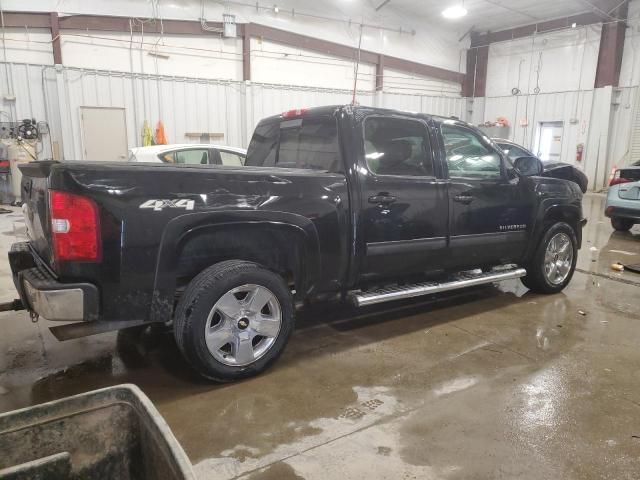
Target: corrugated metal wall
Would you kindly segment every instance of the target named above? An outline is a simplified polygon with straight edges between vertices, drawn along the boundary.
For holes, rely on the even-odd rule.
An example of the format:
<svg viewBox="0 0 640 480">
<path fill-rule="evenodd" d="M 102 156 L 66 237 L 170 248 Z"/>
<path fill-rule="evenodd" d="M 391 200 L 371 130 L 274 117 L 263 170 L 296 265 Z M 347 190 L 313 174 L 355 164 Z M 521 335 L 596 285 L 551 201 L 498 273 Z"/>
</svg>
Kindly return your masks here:
<svg viewBox="0 0 640 480">
<path fill-rule="evenodd" d="M 5 85 L 5 75 L 0 75 L 0 92 L 13 92 L 16 101 L 8 101 L 2 98 L 0 108 L 16 119 L 31 117 L 47 121 L 51 128 L 53 142 L 57 142 L 65 159 L 84 159 L 80 107 L 125 107 L 129 147 L 140 145 L 142 125 L 146 119 L 153 129 L 160 118 L 164 123 L 168 140 L 173 143 L 180 143 L 198 141 L 184 134 L 204 132 L 223 134 L 219 143 L 246 146 L 255 125 L 261 118 L 295 108 L 351 103 L 351 91 L 299 87 L 179 77 L 158 76 L 54 66 L 11 63 L 0 63 L 0 69 L 6 68 L 9 75 L 9 85 Z M 357 101 L 362 105 L 372 106 L 376 102 L 383 107 L 442 115 L 464 117 L 464 100 L 460 98 L 379 93 L 377 99 L 372 92 L 358 92 Z M 51 156 L 48 144 L 42 157 Z"/>
<path fill-rule="evenodd" d="M 442 96 L 443 97 L 436 96 L 414 95 L 384 93 L 383 98 L 382 107 L 417 112 L 448 117 L 454 116 L 465 120 L 465 100 L 462 98 Z"/>
<path fill-rule="evenodd" d="M 505 117 L 512 122 L 510 139 L 531 149 L 535 146 L 536 129 L 540 122 L 564 121 L 564 129 L 562 151 L 562 160 L 573 162 L 575 157 L 576 144 L 586 142 L 591 114 L 593 91 L 573 91 L 569 92 L 501 97 L 487 97 L 485 105 L 485 120 L 494 121 L 499 117 Z M 528 126 L 520 126 L 520 122 L 525 119 Z"/>
</svg>

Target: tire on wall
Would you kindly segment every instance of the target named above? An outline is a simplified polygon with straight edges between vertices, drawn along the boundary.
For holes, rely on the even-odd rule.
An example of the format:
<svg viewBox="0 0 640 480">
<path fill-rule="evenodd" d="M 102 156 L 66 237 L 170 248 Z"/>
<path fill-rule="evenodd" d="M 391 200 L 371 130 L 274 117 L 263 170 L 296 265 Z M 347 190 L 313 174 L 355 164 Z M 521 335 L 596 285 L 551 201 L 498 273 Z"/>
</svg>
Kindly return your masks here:
<svg viewBox="0 0 640 480">
<path fill-rule="evenodd" d="M 294 306 L 291 292 L 282 277 L 251 262 L 233 260 L 219 263 L 204 270 L 190 282 L 177 306 L 174 322 L 174 332 L 177 344 L 185 358 L 200 375 L 218 382 L 229 382 L 257 375 L 268 368 L 282 353 L 294 328 Z"/>
<path fill-rule="evenodd" d="M 550 226 L 544 234 L 531 260 L 527 266 L 527 275 L 521 279 L 523 284 L 535 293 L 552 294 L 557 293 L 563 290 L 571 280 L 575 270 L 578 252 L 576 235 L 574 229 L 568 224 L 561 221 Z"/>
</svg>

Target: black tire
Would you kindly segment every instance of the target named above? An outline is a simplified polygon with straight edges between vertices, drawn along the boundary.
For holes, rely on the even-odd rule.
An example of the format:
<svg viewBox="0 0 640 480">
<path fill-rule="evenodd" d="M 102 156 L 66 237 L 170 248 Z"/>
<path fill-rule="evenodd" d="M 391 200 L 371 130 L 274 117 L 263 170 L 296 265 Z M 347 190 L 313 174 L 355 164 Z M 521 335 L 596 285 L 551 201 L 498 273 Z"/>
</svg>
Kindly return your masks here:
<svg viewBox="0 0 640 480">
<path fill-rule="evenodd" d="M 256 375 L 264 371 L 282 354 L 294 328 L 294 304 L 290 290 L 281 276 L 250 262 L 233 260 L 219 263 L 207 268 L 194 278 L 187 287 L 178 304 L 174 319 L 174 332 L 177 345 L 189 364 L 202 376 L 218 382 L 231 382 Z M 217 360 L 207 347 L 205 340 L 205 329 L 208 317 L 214 306 L 221 297 L 235 288 L 249 283 L 267 288 L 277 298 L 281 311 L 281 325 L 275 341 L 266 353 L 252 363 L 243 366 L 227 365 Z"/>
<path fill-rule="evenodd" d="M 576 235 L 574 230 L 568 223 L 560 222 L 550 226 L 542 236 L 540 243 L 537 247 L 531 260 L 526 267 L 527 275 L 521 279 L 523 284 L 532 291 L 536 293 L 549 294 L 559 293 L 568 285 L 571 280 L 575 270 L 578 252 Z M 545 253 L 550 242 L 558 233 L 565 233 L 569 237 L 573 251 L 573 256 L 569 272 L 566 278 L 561 283 L 555 284 L 548 279 L 545 273 Z"/>
<path fill-rule="evenodd" d="M 620 231 L 624 232 L 628 231 L 633 227 L 634 223 L 632 220 L 617 217 L 613 217 L 611 220 L 611 225 L 616 231 Z"/>
</svg>

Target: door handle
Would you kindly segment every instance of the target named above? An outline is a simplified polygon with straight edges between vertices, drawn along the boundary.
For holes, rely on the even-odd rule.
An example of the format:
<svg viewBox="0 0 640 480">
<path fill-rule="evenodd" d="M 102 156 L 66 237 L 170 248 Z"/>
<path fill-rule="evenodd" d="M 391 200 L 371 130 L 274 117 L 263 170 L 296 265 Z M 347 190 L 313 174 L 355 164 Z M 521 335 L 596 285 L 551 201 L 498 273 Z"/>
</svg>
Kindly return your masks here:
<svg viewBox="0 0 640 480">
<path fill-rule="evenodd" d="M 393 196 L 386 193 L 380 193 L 380 194 L 373 196 L 369 197 L 368 201 L 372 204 L 381 204 L 386 205 L 394 203 L 396 201 L 396 197 Z"/>
<path fill-rule="evenodd" d="M 474 196 L 461 194 L 462 195 L 456 195 L 453 200 L 456 202 L 461 203 L 467 205 L 474 201 Z"/>
</svg>

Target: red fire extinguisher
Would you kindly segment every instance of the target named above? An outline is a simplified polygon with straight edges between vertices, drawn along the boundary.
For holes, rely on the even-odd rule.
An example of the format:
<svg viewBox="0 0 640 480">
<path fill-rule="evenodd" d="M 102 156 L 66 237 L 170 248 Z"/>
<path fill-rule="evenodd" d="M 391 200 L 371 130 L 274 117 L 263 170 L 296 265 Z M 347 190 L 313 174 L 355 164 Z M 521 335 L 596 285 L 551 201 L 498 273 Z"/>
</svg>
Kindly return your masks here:
<svg viewBox="0 0 640 480">
<path fill-rule="evenodd" d="M 584 144 L 581 143 L 577 145 L 576 156 L 576 160 L 577 162 L 581 162 L 583 158 Z"/>
</svg>

